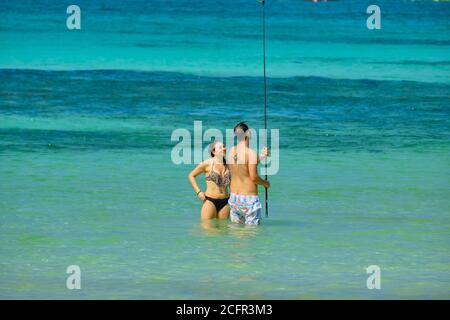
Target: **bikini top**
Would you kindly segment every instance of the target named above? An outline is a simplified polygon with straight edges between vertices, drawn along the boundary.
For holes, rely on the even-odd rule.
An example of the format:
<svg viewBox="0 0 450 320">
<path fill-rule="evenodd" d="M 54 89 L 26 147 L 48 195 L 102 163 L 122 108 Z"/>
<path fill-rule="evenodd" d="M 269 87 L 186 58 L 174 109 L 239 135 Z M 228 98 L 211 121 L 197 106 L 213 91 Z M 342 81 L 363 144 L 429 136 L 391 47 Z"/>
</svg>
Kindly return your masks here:
<svg viewBox="0 0 450 320">
<path fill-rule="evenodd" d="M 210 173 L 205 179 L 206 181 L 210 181 L 215 183 L 221 188 L 225 188 L 230 184 L 231 180 L 231 174 L 229 170 L 222 176 L 214 170 L 214 161 L 211 168 Z"/>
</svg>

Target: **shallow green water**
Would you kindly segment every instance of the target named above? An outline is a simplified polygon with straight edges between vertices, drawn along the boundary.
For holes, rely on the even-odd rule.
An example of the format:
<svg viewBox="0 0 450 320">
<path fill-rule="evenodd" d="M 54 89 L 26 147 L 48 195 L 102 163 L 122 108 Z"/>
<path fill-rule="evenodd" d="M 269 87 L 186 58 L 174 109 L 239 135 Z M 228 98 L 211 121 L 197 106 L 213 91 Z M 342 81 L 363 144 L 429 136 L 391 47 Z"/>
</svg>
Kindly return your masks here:
<svg viewBox="0 0 450 320">
<path fill-rule="evenodd" d="M 281 172 L 272 179 L 273 189 L 270 194 L 270 217 L 258 228 L 234 226 L 224 223 L 202 227 L 199 222 L 199 206 L 185 181 L 186 169 L 174 167 L 165 161 L 168 155 L 104 151 L 94 152 L 49 152 L 25 158 L 20 155 L 3 156 L 1 174 L 8 182 L 8 187 L 2 182 L 2 248 L 1 277 L 3 298 L 197 298 L 448 298 L 449 238 L 448 197 L 448 156 L 443 154 L 399 153 L 380 154 L 356 153 L 284 152 Z M 80 265 L 82 275 L 82 291 L 70 291 L 65 288 L 65 269 L 72 264 Z M 382 291 L 367 290 L 365 268 L 373 264 L 380 265 L 382 272 Z"/>
</svg>

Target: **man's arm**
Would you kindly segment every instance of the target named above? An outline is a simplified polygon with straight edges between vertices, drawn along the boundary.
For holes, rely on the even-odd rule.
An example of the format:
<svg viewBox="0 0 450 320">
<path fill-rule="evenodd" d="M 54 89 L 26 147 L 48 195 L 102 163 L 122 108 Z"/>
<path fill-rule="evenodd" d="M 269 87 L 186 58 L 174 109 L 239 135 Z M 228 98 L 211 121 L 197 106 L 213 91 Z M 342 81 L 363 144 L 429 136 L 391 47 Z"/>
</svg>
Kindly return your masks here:
<svg viewBox="0 0 450 320">
<path fill-rule="evenodd" d="M 256 153 L 252 150 L 249 150 L 249 162 L 248 166 L 249 172 L 249 176 L 253 183 L 264 186 L 265 188 L 269 188 L 270 187 L 270 183 L 259 176 L 257 172 L 258 157 Z"/>
</svg>

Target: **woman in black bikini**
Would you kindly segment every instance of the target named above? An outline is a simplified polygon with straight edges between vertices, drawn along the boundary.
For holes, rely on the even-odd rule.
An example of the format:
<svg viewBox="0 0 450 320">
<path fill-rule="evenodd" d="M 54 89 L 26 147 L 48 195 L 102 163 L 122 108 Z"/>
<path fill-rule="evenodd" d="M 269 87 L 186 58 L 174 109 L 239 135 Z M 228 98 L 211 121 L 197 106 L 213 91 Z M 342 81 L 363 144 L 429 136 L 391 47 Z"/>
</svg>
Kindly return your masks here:
<svg viewBox="0 0 450 320">
<path fill-rule="evenodd" d="M 221 219 L 228 219 L 229 215 L 229 209 L 228 200 L 229 196 L 228 189 L 231 179 L 231 175 L 225 160 L 226 149 L 222 142 L 216 141 L 210 145 L 209 150 L 211 158 L 200 163 L 188 176 L 190 182 L 200 200 L 204 202 L 201 211 L 201 220 L 208 220 L 216 218 Z M 196 177 L 203 173 L 205 174 L 206 186 L 205 193 L 200 189 L 196 181 Z"/>
</svg>

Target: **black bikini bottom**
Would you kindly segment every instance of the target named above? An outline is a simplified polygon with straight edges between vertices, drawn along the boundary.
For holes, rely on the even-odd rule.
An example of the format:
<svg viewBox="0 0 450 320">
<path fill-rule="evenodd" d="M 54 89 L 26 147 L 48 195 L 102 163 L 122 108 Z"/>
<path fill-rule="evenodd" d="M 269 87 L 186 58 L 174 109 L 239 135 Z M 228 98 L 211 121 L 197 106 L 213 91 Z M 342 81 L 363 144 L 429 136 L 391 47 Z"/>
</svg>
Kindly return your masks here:
<svg viewBox="0 0 450 320">
<path fill-rule="evenodd" d="M 229 197 L 222 199 L 217 199 L 206 196 L 205 195 L 206 200 L 208 200 L 213 203 L 216 209 L 217 213 L 225 206 L 229 203 L 228 202 Z"/>
</svg>

